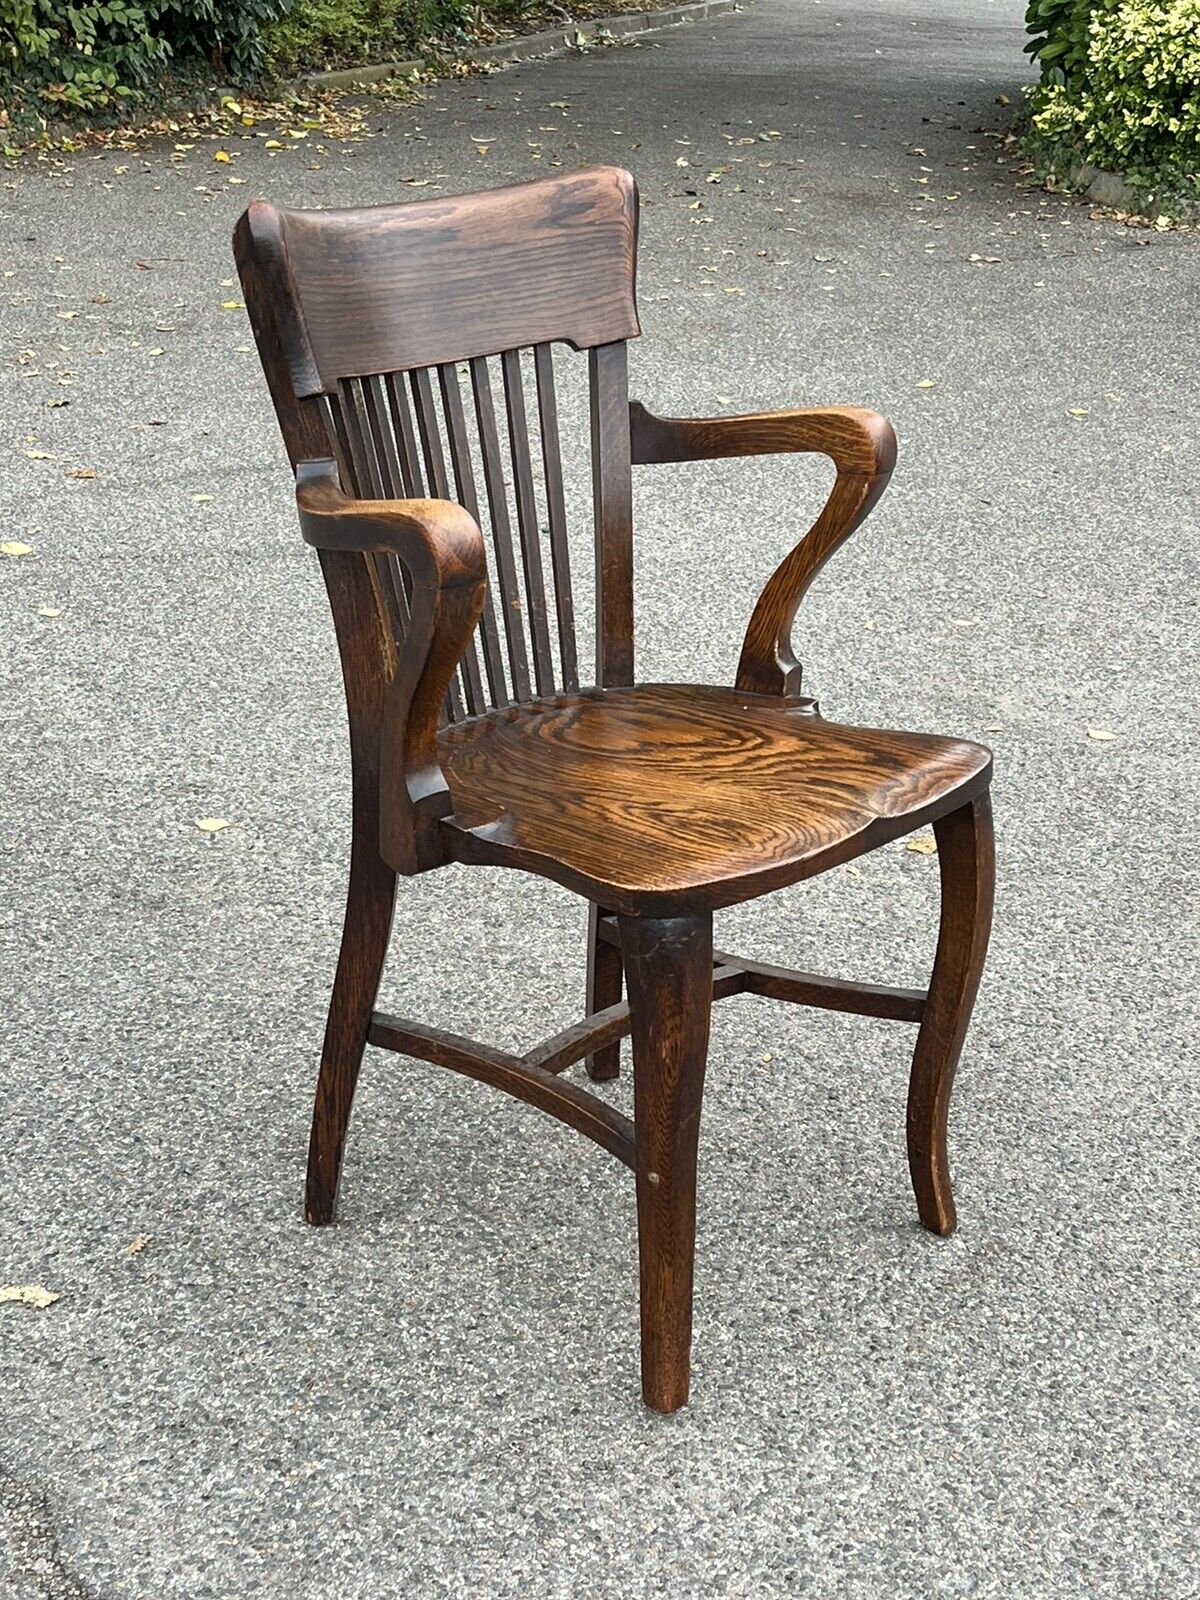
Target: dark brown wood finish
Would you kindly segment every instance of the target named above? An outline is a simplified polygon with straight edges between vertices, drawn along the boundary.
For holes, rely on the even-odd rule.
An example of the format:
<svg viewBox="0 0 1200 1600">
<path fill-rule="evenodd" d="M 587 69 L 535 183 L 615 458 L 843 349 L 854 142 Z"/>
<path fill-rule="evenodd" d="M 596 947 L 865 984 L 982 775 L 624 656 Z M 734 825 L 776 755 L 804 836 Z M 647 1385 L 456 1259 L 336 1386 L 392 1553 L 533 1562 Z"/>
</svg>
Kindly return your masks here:
<svg viewBox="0 0 1200 1600">
<path fill-rule="evenodd" d="M 601 925 L 605 912 L 592 901 L 589 908 L 585 1013 L 588 1017 L 621 1001 L 623 986 L 623 972 L 619 944 L 606 942 L 601 936 Z M 587 1056 L 587 1075 L 596 1082 L 608 1081 L 620 1075 L 620 1042 L 613 1042 Z"/>
<path fill-rule="evenodd" d="M 579 688 L 579 682 L 562 466 L 558 422 L 558 408 L 551 347 L 540 343 L 534 352 L 540 435 L 542 444 L 544 478 L 550 538 L 562 680 L 562 686 L 568 693 Z"/>
<path fill-rule="evenodd" d="M 518 865 L 556 880 L 611 910 L 666 917 L 729 905 L 823 871 L 953 811 L 988 785 L 990 755 L 979 745 L 927 735 L 847 727 L 795 710 L 778 697 L 686 685 L 648 685 L 539 700 L 442 731 L 440 761 L 453 797 L 453 815 L 443 824 L 448 848 L 457 860 Z"/>
<path fill-rule="evenodd" d="M 689 1380 L 698 1132 L 711 1003 L 743 993 L 919 1025 L 908 1102 L 908 1158 L 921 1221 L 938 1234 L 955 1226 L 945 1141 L 950 1091 L 985 958 L 993 883 L 989 752 L 961 739 L 832 724 L 804 697 L 790 635 L 797 607 L 816 574 L 879 498 L 894 464 L 894 435 L 878 415 L 849 406 L 694 421 L 658 418 L 628 399 L 627 341 L 635 335 L 636 188 L 626 172 L 601 168 L 482 195 L 349 212 L 283 212 L 257 201 L 239 222 L 234 242 L 248 309 L 296 480 L 301 533 L 319 551 L 341 652 L 350 727 L 353 831 L 349 894 L 314 1109 L 306 1203 L 311 1222 L 330 1223 L 357 1078 L 366 1042 L 466 1074 L 545 1110 L 634 1168 L 638 1199 L 644 1398 L 662 1412 L 685 1403 Z M 773 452 L 820 452 L 833 460 L 836 481 L 819 517 L 767 582 L 748 623 L 734 688 L 636 684 L 633 647 L 632 466 Z M 375 1009 L 399 874 L 427 871 L 451 861 L 512 866 L 564 884 L 589 900 L 586 1015 L 520 1056 Z M 814 875 L 932 823 L 942 874 L 942 922 L 929 992 L 829 978 L 712 951 L 712 911 Z M 553 343 L 587 352 L 597 597 L 596 688 L 579 683 Z M 625 1035 L 633 1042 L 633 1121 L 563 1074 L 582 1061 L 595 1082 L 615 1076 Z"/>
<path fill-rule="evenodd" d="M 982 973 L 990 933 L 994 890 L 994 846 L 990 799 L 986 791 L 969 804 L 935 822 L 942 890 L 941 922 L 934 966 L 912 1066 L 907 1107 L 907 1137 L 910 1171 L 921 1221 L 932 1231 L 945 1237 L 955 1231 L 956 1213 L 950 1178 L 946 1140 L 950 1093 Z"/>
<path fill-rule="evenodd" d="M 712 993 L 713 951 L 711 914 L 663 920 L 634 916 L 620 919 L 620 941 L 629 992 L 634 1064 L 635 1173 L 638 1213 L 643 1397 L 650 1408 L 668 1414 L 686 1403 L 689 1391 L 696 1205 L 697 1152 Z"/>
<path fill-rule="evenodd" d="M 627 349 L 622 342 L 589 351 L 592 466 L 596 554 L 597 638 L 598 642 L 597 683 L 603 687 L 628 685 L 634 682 L 633 554 L 632 541 L 632 485 L 629 428 Z"/>
</svg>

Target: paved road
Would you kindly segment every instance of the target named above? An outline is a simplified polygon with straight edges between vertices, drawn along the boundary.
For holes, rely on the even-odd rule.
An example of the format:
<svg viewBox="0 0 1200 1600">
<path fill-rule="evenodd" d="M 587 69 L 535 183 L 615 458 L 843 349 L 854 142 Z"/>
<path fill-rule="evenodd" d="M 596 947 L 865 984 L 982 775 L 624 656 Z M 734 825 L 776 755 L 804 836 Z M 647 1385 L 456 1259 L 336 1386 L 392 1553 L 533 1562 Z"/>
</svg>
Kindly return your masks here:
<svg viewBox="0 0 1200 1600">
<path fill-rule="evenodd" d="M 0 1279 L 60 1292 L 51 1308 L 0 1307 L 0 1491 L 9 1506 L 6 1596 L 218 1600 L 674 1596 L 1183 1600 L 1197 1594 L 1195 600 L 1197 240 L 1089 221 L 1087 209 L 1021 188 L 986 136 L 1023 77 L 1019 0 L 761 0 L 742 13 L 621 48 L 436 88 L 419 109 L 381 109 L 360 144 L 275 154 L 247 141 L 225 167 L 198 148 L 77 157 L 61 173 L 20 168 L 0 191 L 5 372 L 0 474 L 2 537 L 35 547 L 2 563 L 4 1099 Z M 366 1069 L 337 1230 L 305 1230 L 298 1204 L 314 1058 L 336 942 L 347 844 L 346 766 L 336 663 L 317 572 L 295 535 L 280 453 L 230 277 L 227 233 L 246 196 L 341 204 L 467 188 L 548 170 L 553 162 L 628 162 L 644 189 L 639 393 L 664 411 L 829 401 L 870 402 L 895 418 L 903 450 L 894 489 L 811 596 L 798 637 L 828 712 L 984 736 L 997 748 L 1000 891 L 994 951 L 956 1094 L 953 1134 L 962 1231 L 940 1244 L 915 1228 L 903 1159 L 904 1029 L 739 1000 L 717 1012 L 704 1132 L 695 1402 L 666 1423 L 638 1408 L 632 1187 L 600 1153 L 481 1087 L 372 1052 Z M 729 680 L 748 604 L 822 486 L 819 468 L 794 462 L 652 478 L 640 498 L 639 646 L 644 674 Z M 548 1033 L 579 1005 L 582 922 L 571 897 L 510 875 L 453 870 L 405 888 L 385 991 L 389 1006 L 514 1043 Z M 804 965 L 920 982 L 933 949 L 936 862 L 898 848 L 719 920 L 722 942 Z M 216 815 L 235 825 L 206 838 L 193 819 Z"/>
</svg>

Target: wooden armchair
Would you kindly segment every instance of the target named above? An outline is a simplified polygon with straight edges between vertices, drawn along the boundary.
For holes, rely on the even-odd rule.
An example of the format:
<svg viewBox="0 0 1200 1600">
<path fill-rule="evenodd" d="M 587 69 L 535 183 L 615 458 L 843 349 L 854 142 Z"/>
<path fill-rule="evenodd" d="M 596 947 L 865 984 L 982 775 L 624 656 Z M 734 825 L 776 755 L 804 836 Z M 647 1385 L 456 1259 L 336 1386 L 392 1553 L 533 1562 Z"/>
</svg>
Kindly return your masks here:
<svg viewBox="0 0 1200 1600">
<path fill-rule="evenodd" d="M 596 169 L 471 196 L 360 210 L 289 213 L 255 202 L 238 222 L 234 246 L 256 339 L 295 474 L 301 533 L 320 553 L 344 669 L 353 765 L 353 836 L 348 903 L 315 1101 L 307 1181 L 307 1220 L 330 1223 L 356 1081 L 367 1042 L 479 1078 L 547 1111 L 607 1149 L 635 1171 L 641 1276 L 642 1383 L 647 1405 L 666 1413 L 687 1402 L 690 1363 L 697 1141 L 712 999 L 745 992 L 919 1025 L 908 1100 L 907 1155 L 921 1222 L 940 1235 L 956 1225 L 945 1150 L 948 1098 L 984 961 L 993 893 L 988 750 L 957 739 L 828 723 L 802 694 L 789 629 L 807 585 L 879 498 L 894 464 L 894 433 L 881 416 L 849 406 L 692 421 L 660 419 L 627 398 L 626 344 L 640 333 L 635 304 L 636 185 L 622 170 Z M 834 460 L 837 481 L 817 521 L 770 577 L 750 617 L 733 688 L 636 683 L 633 654 L 631 467 L 772 452 L 821 452 Z M 374 1010 L 399 874 L 426 872 L 451 861 L 511 866 L 563 883 L 590 902 L 586 1016 L 521 1056 Z M 940 853 L 942 923 L 928 991 L 839 981 L 713 952 L 712 911 L 809 877 L 931 823 Z M 552 343 L 588 354 L 598 613 L 596 687 L 579 686 Z M 582 1059 L 593 1081 L 615 1077 L 623 1035 L 633 1035 L 633 1121 L 563 1074 Z M 473 456 L 479 456 L 495 560 L 489 582 Z M 498 358 L 507 446 L 502 448 L 490 358 Z M 526 391 L 532 373 L 540 448 L 532 450 Z M 459 371 L 469 363 L 468 412 Z"/>
</svg>

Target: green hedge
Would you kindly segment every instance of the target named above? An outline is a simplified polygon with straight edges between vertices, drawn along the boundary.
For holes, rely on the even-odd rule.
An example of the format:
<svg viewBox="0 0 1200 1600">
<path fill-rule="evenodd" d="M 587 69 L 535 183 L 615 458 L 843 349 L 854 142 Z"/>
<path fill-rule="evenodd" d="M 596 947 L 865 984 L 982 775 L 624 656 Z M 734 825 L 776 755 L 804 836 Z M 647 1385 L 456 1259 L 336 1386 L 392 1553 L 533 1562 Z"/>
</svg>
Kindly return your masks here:
<svg viewBox="0 0 1200 1600">
<path fill-rule="evenodd" d="M 483 12 L 502 21 L 516 21 L 531 0 L 489 0 L 482 6 L 478 0 L 297 0 L 265 30 L 264 47 L 267 68 L 274 76 L 286 78 L 322 68 L 406 57 L 431 38 L 465 38 L 471 22 Z"/>
<path fill-rule="evenodd" d="M 40 115 L 100 112 L 142 95 L 169 69 L 177 73 L 198 69 L 225 81 L 253 79 L 260 74 L 287 76 L 331 65 L 404 55 L 431 37 L 461 37 L 481 13 L 511 23 L 529 6 L 530 0 L 281 0 L 85 0 L 0 0 L 0 109 L 34 108 Z"/>
<path fill-rule="evenodd" d="M 1200 203 L 1200 0 L 1032 0 L 1026 19 L 1032 38 L 1027 48 L 1041 66 L 1041 78 L 1032 95 L 1029 108 L 1032 148 L 1061 166 L 1081 161 L 1124 176 L 1134 188 Z"/>
<path fill-rule="evenodd" d="M 111 106 L 138 93 L 169 64 L 202 58 L 236 76 L 252 75 L 262 63 L 262 26 L 283 11 L 290 0 L 107 0 L 92 3 L 66 3 L 62 0 L 0 0 L 0 102 L 7 104 L 23 94 L 34 96 L 46 108 L 87 112 Z"/>
</svg>

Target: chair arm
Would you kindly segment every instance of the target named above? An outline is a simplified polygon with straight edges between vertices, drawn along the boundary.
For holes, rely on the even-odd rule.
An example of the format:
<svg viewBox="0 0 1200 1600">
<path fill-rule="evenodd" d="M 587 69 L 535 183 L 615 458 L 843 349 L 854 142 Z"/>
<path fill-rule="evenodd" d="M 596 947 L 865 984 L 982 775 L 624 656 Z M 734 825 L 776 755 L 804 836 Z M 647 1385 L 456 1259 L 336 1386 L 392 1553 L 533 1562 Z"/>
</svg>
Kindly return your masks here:
<svg viewBox="0 0 1200 1600">
<path fill-rule="evenodd" d="M 446 859 L 437 821 L 453 809 L 448 786 L 438 760 L 437 737 L 440 716 L 450 682 L 472 636 L 483 607 L 486 584 L 484 539 L 475 520 L 463 507 L 445 500 L 363 501 L 347 497 L 340 488 L 335 462 L 305 461 L 297 467 L 297 506 L 303 538 L 321 552 L 323 563 L 348 554 L 392 554 L 402 561 L 409 575 L 408 618 L 383 700 L 378 752 L 380 843 L 384 860 L 401 872 L 414 873 L 440 864 Z M 339 641 L 348 685 L 379 669 L 379 649 L 351 626 Z"/>
<path fill-rule="evenodd" d="M 793 697 L 799 694 L 801 669 L 791 647 L 790 632 L 799 604 L 818 571 L 869 513 L 886 486 L 895 462 L 896 442 L 892 427 L 879 413 L 856 407 L 829 407 L 703 419 L 658 418 L 634 401 L 630 408 L 632 458 L 635 464 L 678 462 L 778 453 L 821 453 L 832 459 L 838 476 L 817 521 L 773 573 L 761 593 L 748 624 L 735 683 L 740 690 Z"/>
<path fill-rule="evenodd" d="M 296 499 L 302 535 L 306 542 L 320 550 L 393 553 L 403 560 L 415 582 L 431 582 L 444 589 L 486 581 L 486 562 L 483 536 L 474 518 L 462 506 L 446 500 L 356 500 L 345 495 L 340 486 L 336 464 L 331 460 L 301 462 L 297 469 Z"/>
</svg>

